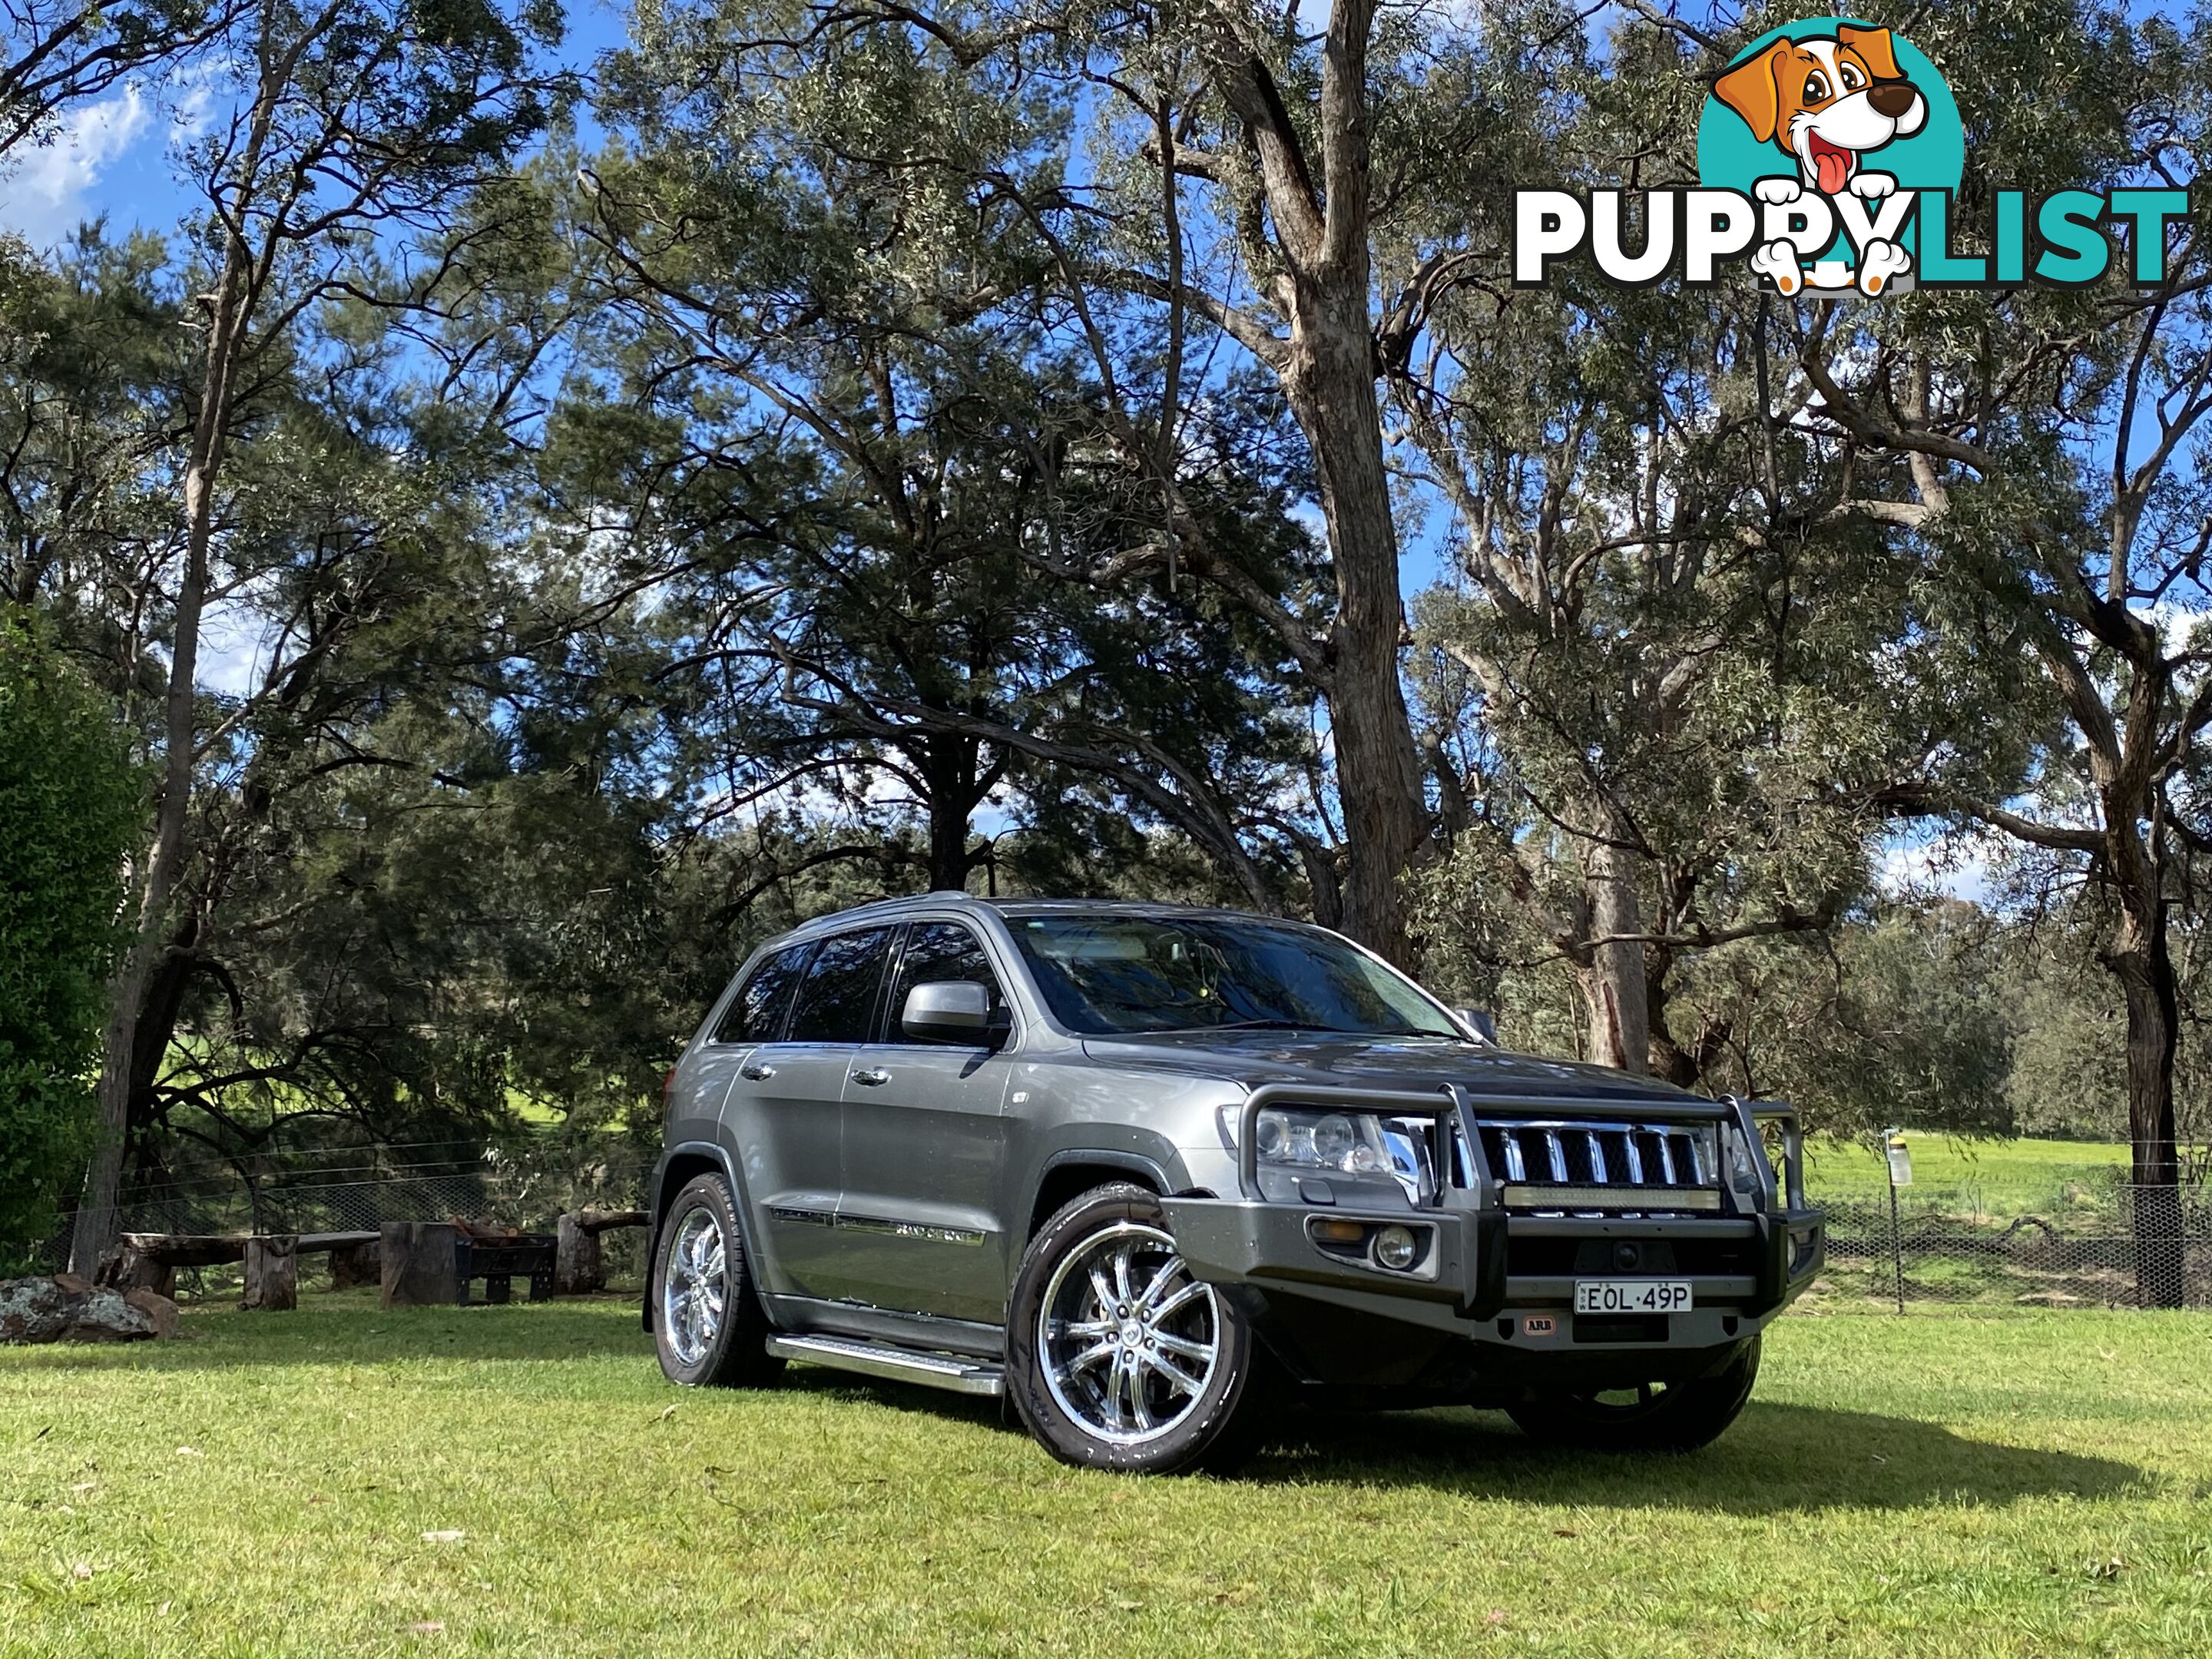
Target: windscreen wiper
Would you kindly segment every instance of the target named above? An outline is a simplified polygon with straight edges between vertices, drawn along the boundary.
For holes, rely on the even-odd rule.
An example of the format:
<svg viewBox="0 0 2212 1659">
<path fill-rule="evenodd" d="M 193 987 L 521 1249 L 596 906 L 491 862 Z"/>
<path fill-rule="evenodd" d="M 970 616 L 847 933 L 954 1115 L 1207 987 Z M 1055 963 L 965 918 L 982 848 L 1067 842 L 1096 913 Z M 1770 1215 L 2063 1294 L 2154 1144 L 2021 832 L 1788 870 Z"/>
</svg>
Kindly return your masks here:
<svg viewBox="0 0 2212 1659">
<path fill-rule="evenodd" d="M 1199 1029 L 1212 1030 L 1279 1030 L 1306 1031 L 1325 1034 L 1370 1035 L 1353 1028 L 1346 1028 L 1302 1021 L 1270 1018 L 1232 1021 Z"/>
</svg>

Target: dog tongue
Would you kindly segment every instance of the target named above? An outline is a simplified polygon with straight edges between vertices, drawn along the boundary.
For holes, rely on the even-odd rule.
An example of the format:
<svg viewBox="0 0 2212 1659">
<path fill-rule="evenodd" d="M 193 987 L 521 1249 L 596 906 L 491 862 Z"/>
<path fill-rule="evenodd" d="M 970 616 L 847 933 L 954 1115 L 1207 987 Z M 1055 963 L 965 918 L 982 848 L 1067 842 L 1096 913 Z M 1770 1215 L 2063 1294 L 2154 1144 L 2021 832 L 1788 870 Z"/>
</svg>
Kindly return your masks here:
<svg viewBox="0 0 2212 1659">
<path fill-rule="evenodd" d="M 1817 170 L 1817 185 L 1822 193 L 1832 196 L 1841 193 L 1846 188 L 1850 170 L 1849 153 L 1838 149 L 1816 145 L 1812 156 Z"/>
</svg>

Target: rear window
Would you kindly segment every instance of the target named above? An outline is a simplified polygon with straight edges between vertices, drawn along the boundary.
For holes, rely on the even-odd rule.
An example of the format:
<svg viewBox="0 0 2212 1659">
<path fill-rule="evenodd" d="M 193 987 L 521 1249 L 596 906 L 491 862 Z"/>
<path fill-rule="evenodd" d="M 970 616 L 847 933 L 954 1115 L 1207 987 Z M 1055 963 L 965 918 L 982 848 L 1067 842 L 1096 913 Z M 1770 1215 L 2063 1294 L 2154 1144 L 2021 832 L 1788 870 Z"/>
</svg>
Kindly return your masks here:
<svg viewBox="0 0 2212 1659">
<path fill-rule="evenodd" d="M 813 946 L 807 944 L 792 946 L 765 959 L 754 970 L 725 1012 L 711 1039 L 719 1044 L 755 1043 L 775 1041 Z"/>
<path fill-rule="evenodd" d="M 891 937 L 891 929 L 881 928 L 835 936 L 822 943 L 805 975 L 785 1041 L 860 1043 L 870 1039 L 876 999 Z"/>
</svg>

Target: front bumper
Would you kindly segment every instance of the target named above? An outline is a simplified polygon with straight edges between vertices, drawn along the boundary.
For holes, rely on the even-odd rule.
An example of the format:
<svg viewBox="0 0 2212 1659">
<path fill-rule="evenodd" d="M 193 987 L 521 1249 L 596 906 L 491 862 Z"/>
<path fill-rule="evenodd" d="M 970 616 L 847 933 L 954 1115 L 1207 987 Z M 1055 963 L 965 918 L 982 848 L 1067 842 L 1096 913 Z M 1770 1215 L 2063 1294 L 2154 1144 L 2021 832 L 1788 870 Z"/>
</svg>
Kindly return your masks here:
<svg viewBox="0 0 2212 1659">
<path fill-rule="evenodd" d="M 1535 1214 L 1508 1210 L 1471 1133 L 1462 1141 L 1477 1147 L 1469 1181 L 1447 1185 L 1429 1205 L 1353 1200 L 1340 1189 L 1316 1202 L 1306 1195 L 1319 1183 L 1264 1180 L 1252 1155 L 1240 1158 L 1240 1196 L 1175 1196 L 1164 1200 L 1178 1250 L 1197 1278 L 1230 1290 L 1260 1326 L 1310 1381 L 1404 1381 L 1445 1338 L 1475 1345 L 1500 1364 L 1540 1363 L 1716 1349 L 1747 1340 L 1809 1285 L 1825 1260 L 1825 1215 L 1804 1203 L 1794 1136 L 1788 1172 L 1737 1213 L 1732 1192 L 1721 1214 Z M 1261 1105 L 1283 1103 L 1436 1117 L 1440 1132 L 1467 1115 L 1466 1097 L 1354 1092 L 1268 1091 L 1248 1103 L 1240 1147 L 1252 1146 L 1251 1126 Z M 1574 1285 L 1579 1279 L 1686 1281 L 1692 1292 L 1688 1309 L 1655 1315 L 1577 1315 Z M 1419 1251 L 1405 1270 L 1377 1266 L 1372 1250 L 1340 1241 L 1356 1228 L 1365 1239 L 1390 1226 L 1415 1232 Z"/>
<path fill-rule="evenodd" d="M 1692 1285 L 1692 1310 L 1723 1308 L 1741 1317 L 1760 1318 L 1778 1311 L 1808 1286 L 1824 1259 L 1824 1214 L 1815 1208 L 1728 1218 L 1523 1218 L 1493 1210 L 1316 1210 L 1301 1204 L 1181 1196 L 1164 1200 L 1178 1249 L 1195 1276 L 1210 1283 L 1272 1288 L 1479 1337 L 1486 1323 L 1526 1310 L 1571 1314 L 1577 1278 L 1680 1279 Z M 1374 1230 L 1401 1224 L 1430 1235 L 1422 1259 L 1434 1274 L 1395 1271 L 1346 1259 L 1316 1241 L 1309 1224 L 1319 1218 Z M 1725 1272 L 1641 1271 L 1652 1244 L 1729 1247 L 1697 1254 L 1735 1257 Z M 1638 1265 L 1624 1269 L 1613 1259 L 1522 1249 L 1539 1243 L 1637 1247 Z M 1552 1270 L 1515 1272 L 1517 1265 L 1547 1266 Z"/>
</svg>

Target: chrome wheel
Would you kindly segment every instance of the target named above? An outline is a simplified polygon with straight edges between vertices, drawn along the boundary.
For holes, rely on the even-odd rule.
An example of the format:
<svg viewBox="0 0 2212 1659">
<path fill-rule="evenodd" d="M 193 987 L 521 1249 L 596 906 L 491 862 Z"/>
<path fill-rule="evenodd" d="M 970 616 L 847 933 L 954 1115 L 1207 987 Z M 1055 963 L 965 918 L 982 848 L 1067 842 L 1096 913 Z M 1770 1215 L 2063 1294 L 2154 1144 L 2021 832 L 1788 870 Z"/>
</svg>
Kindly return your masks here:
<svg viewBox="0 0 2212 1659">
<path fill-rule="evenodd" d="M 1037 1346 L 1044 1381 L 1056 1406 L 1087 1434 L 1115 1445 L 1138 1445 L 1170 1434 L 1193 1413 L 1213 1377 L 1221 1350 L 1221 1310 L 1213 1288 L 1193 1278 L 1168 1233 L 1154 1226 L 1127 1221 L 1108 1226 L 1082 1240 L 1059 1262 L 1044 1291 L 1038 1316 Z"/>
<path fill-rule="evenodd" d="M 687 1367 L 698 1364 L 712 1347 L 720 1330 L 728 1293 L 726 1250 L 722 1230 L 715 1216 L 702 1206 L 684 1214 L 670 1242 L 663 1279 L 661 1315 L 670 1348 L 679 1363 Z"/>
</svg>

